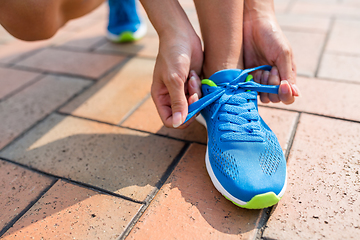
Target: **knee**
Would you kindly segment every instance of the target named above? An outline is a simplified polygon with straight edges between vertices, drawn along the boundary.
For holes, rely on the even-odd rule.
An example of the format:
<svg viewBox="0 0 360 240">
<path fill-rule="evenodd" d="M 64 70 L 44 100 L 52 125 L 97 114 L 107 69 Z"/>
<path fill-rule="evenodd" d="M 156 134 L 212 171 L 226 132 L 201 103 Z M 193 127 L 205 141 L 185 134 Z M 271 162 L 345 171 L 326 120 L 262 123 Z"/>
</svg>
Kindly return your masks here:
<svg viewBox="0 0 360 240">
<path fill-rule="evenodd" d="M 33 0 L 24 1 L 22 0 L 12 0 L 10 1 L 3 1 L 4 5 L 0 10 L 0 24 L 13 36 L 22 40 L 31 41 L 47 39 L 53 36 L 63 24 L 60 20 L 60 14 L 54 1 L 44 0 L 37 1 Z"/>
</svg>

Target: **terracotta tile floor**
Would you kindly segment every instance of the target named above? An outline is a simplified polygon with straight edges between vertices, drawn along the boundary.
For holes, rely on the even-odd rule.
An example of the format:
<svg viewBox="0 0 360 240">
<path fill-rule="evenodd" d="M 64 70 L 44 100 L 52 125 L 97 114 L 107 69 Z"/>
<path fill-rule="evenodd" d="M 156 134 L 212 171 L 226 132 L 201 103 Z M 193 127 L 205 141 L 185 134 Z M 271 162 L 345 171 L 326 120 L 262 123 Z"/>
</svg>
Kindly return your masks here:
<svg viewBox="0 0 360 240">
<path fill-rule="evenodd" d="M 292 105 L 275 104 L 261 105 L 259 110 L 264 119 L 277 135 L 288 160 L 288 190 L 278 205 L 264 210 L 245 210 L 237 207 L 220 195 L 213 186 L 207 174 L 203 160 L 206 148 L 206 131 L 199 123 L 195 123 L 185 130 L 176 130 L 163 127 L 150 96 L 150 86 L 159 42 L 154 29 L 149 25 L 148 35 L 138 43 L 119 45 L 109 43 L 104 36 L 108 9 L 105 4 L 87 16 L 70 22 L 51 39 L 32 43 L 16 40 L 0 27 L 0 238 L 12 239 L 242 239 L 356 239 L 360 234 L 360 93 L 360 0 L 275 0 L 275 7 L 280 24 L 293 47 L 298 69 L 298 83 L 303 95 Z M 197 32 L 199 28 L 192 0 L 180 0 Z"/>
</svg>

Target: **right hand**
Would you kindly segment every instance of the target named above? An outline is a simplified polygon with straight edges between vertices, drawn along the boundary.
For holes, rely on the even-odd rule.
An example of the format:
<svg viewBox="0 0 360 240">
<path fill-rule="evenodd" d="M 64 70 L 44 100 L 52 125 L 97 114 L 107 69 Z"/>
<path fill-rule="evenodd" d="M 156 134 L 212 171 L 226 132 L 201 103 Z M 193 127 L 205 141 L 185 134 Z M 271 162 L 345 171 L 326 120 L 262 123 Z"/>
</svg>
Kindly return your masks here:
<svg viewBox="0 0 360 240">
<path fill-rule="evenodd" d="M 160 36 L 160 41 L 159 52 L 156 61 L 154 72 L 153 81 L 151 89 L 151 94 L 161 119 L 166 127 L 183 128 L 189 125 L 193 119 L 182 126 L 181 125 L 186 119 L 188 112 L 188 105 L 189 105 L 201 98 L 201 82 L 198 76 L 201 73 L 203 61 L 203 53 L 200 39 L 192 29 L 190 34 L 183 31 L 178 31 L 177 34 L 166 34 L 166 36 Z"/>
</svg>

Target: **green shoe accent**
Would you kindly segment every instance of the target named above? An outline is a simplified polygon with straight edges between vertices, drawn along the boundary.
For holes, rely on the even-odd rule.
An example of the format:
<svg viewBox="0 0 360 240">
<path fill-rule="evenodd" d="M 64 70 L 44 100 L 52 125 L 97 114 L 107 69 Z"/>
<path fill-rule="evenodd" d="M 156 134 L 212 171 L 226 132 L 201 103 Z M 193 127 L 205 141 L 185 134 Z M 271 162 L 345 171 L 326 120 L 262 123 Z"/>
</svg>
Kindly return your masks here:
<svg viewBox="0 0 360 240">
<path fill-rule="evenodd" d="M 245 82 L 248 82 L 252 80 L 253 78 L 253 76 L 252 75 L 248 75 L 246 78 Z"/>
<path fill-rule="evenodd" d="M 248 75 L 246 78 L 245 82 L 249 82 L 249 81 L 253 80 L 253 76 L 252 75 Z M 252 92 L 249 90 L 245 91 L 248 92 Z"/>
<path fill-rule="evenodd" d="M 211 87 L 217 87 L 217 86 L 212 80 L 208 79 L 204 79 L 200 82 L 203 84 L 205 84 Z"/>
<path fill-rule="evenodd" d="M 261 209 L 266 208 L 272 206 L 276 204 L 280 201 L 281 198 L 277 196 L 274 192 L 267 192 L 269 193 L 260 194 L 255 196 L 248 202 L 244 205 L 240 205 L 232 201 L 234 204 L 242 208 L 253 209 Z M 227 199 L 231 201 L 228 197 L 224 196 Z"/>
<path fill-rule="evenodd" d="M 137 40 L 139 39 L 136 39 L 131 31 L 126 31 L 122 33 L 119 37 L 118 42 L 121 43 L 132 42 Z"/>
</svg>

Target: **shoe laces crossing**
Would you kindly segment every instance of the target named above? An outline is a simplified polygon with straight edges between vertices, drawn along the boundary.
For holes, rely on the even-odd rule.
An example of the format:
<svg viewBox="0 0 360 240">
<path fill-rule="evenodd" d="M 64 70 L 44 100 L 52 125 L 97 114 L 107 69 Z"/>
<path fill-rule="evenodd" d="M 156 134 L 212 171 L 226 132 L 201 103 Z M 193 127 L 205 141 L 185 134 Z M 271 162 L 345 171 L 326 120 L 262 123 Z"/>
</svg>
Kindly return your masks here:
<svg viewBox="0 0 360 240">
<path fill-rule="evenodd" d="M 216 86 L 210 87 L 211 92 L 196 102 L 189 106 L 189 112 L 185 122 L 209 105 L 215 102 L 215 110 L 211 117 L 212 120 L 219 121 L 218 130 L 223 131 L 223 133 L 220 138 L 221 141 L 263 141 L 264 135 L 260 130 L 259 117 L 256 106 L 253 102 L 257 100 L 257 92 L 264 92 L 277 94 L 279 86 L 267 85 L 259 84 L 253 81 L 246 81 L 248 73 L 260 69 L 270 70 L 271 66 L 263 66 L 255 68 L 244 70 L 232 81 L 225 83 L 221 83 Z"/>
</svg>

